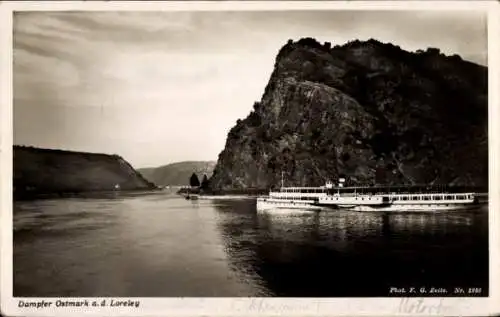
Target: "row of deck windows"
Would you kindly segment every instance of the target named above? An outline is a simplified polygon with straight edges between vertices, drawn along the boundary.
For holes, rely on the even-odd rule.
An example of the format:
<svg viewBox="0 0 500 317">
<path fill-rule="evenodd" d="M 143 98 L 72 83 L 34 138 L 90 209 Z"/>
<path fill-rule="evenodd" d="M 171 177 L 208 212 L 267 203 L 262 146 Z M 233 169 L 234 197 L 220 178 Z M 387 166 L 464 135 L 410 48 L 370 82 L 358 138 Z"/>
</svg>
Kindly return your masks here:
<svg viewBox="0 0 500 317">
<path fill-rule="evenodd" d="M 323 193 L 327 193 L 327 189 L 323 188 L 303 188 L 297 187 L 295 188 L 282 188 L 280 191 L 283 193 L 319 193 L 317 194 Z M 470 195 L 456 195 L 455 199 L 453 195 L 443 195 L 447 198 L 441 198 L 441 200 L 464 199 L 471 198 Z M 342 192 L 342 195 L 356 195 L 356 192 Z M 379 192 L 381 193 L 375 193 L 378 195 L 386 194 L 388 193 Z M 358 195 L 363 193 L 362 192 L 358 192 Z M 423 199 L 417 199 L 417 198 L 414 200 L 421 200 Z M 434 197 L 441 197 L 438 195 Z M 438 193 L 437 193 L 433 195 L 440 194 Z M 418 196 L 412 196 L 415 197 L 420 197 Z M 391 194 L 396 194 L 395 192 Z M 423 200 L 424 200 L 428 200 L 424 198 Z M 365 194 L 368 195 L 368 193 Z"/>
<path fill-rule="evenodd" d="M 402 201 L 411 200 L 457 200 L 472 199 L 471 195 L 459 194 L 461 195 L 443 195 L 423 196 L 395 196 L 394 195 L 393 200 L 404 200 Z"/>
<path fill-rule="evenodd" d="M 285 188 L 281 190 L 283 191 L 281 192 L 292 193 L 323 193 L 327 190 L 320 188 L 302 189 L 300 188 Z"/>
<path fill-rule="evenodd" d="M 276 198 L 284 200 L 313 200 L 318 199 L 315 197 L 308 197 L 302 196 L 304 197 L 287 196 L 279 196 L 281 197 L 276 197 Z"/>
<path fill-rule="evenodd" d="M 459 200 L 470 199 L 472 198 L 470 194 L 465 195 L 464 193 L 459 195 L 448 195 L 416 196 L 394 196 L 392 197 L 394 201 L 403 200 L 401 201 L 416 200 L 414 201 L 423 200 Z M 282 196 L 277 198 L 285 200 L 316 200 L 318 197 L 296 196 Z M 361 197 L 361 200 L 370 200 L 373 198 L 369 196 L 367 197 Z M 338 196 L 334 198 L 338 201 Z M 333 197 L 331 197 L 330 200 L 333 200 Z"/>
</svg>

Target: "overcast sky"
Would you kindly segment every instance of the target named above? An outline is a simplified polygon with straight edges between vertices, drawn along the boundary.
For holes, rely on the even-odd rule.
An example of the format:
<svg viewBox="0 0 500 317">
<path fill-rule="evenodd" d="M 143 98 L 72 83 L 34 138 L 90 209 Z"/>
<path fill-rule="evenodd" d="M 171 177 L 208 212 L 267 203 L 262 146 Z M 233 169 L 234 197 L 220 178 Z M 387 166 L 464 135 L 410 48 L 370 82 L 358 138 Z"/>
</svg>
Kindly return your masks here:
<svg viewBox="0 0 500 317">
<path fill-rule="evenodd" d="M 14 143 L 49 148 L 120 154 L 135 167 L 151 167 L 184 160 L 215 160 L 225 144 L 227 133 L 239 118 L 244 118 L 251 111 L 254 101 L 259 101 L 272 71 L 277 51 L 290 39 L 298 40 L 302 37 L 314 37 L 321 42 L 328 41 L 335 45 L 355 39 L 365 40 L 371 38 L 392 43 L 408 50 L 437 47 L 447 54 L 459 54 L 465 59 L 485 65 L 487 57 L 486 16 L 477 13 L 409 12 L 324 11 L 276 12 L 17 12 L 14 19 Z"/>
</svg>

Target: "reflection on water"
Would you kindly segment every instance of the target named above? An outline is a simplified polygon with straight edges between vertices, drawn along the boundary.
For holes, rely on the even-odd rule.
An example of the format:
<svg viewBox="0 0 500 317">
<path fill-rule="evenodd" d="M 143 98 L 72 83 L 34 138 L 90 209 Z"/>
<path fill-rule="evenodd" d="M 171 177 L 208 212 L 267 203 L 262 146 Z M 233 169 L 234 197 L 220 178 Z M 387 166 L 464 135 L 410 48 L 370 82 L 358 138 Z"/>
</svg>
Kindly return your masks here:
<svg viewBox="0 0 500 317">
<path fill-rule="evenodd" d="M 225 212 L 219 224 L 230 259 L 236 267 L 244 267 L 246 272 L 253 272 L 275 296 L 318 296 L 341 297 L 387 296 L 389 287 L 451 287 L 459 285 L 465 287 L 480 286 L 487 292 L 488 268 L 488 233 L 487 210 L 469 213 L 434 213 L 394 214 L 371 212 L 334 211 L 329 213 L 276 215 L 248 213 L 246 218 Z M 245 250 L 254 257 L 241 256 L 242 245 L 246 246 Z M 233 204 L 234 209 L 244 207 Z"/>
<path fill-rule="evenodd" d="M 344 211 L 316 214 L 282 215 L 256 214 L 254 200 L 209 200 L 189 201 L 174 195 L 156 194 L 98 198 L 77 198 L 16 202 L 14 214 L 14 296 L 23 296 L 257 296 L 386 296 L 390 286 L 481 287 L 487 291 L 488 269 L 488 231 L 487 210 L 466 213 L 404 214 L 364 213 Z"/>
</svg>

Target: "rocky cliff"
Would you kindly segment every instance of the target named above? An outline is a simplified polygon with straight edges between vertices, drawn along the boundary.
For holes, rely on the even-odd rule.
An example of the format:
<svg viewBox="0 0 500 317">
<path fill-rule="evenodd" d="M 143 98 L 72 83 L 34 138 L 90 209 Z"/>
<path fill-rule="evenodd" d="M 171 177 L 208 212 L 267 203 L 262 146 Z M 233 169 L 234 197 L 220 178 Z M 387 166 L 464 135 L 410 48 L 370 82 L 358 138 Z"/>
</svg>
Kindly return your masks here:
<svg viewBox="0 0 500 317">
<path fill-rule="evenodd" d="M 119 190 L 145 190 L 157 188 L 154 184 L 145 179 L 126 161 L 118 155 L 111 155 L 36 148 L 30 147 L 14 146 L 13 153 L 13 184 L 15 197 L 72 193 L 78 193 L 94 191 L 111 191 L 116 190 L 115 185 L 119 185 Z"/>
<path fill-rule="evenodd" d="M 205 174 L 210 178 L 216 163 L 215 161 L 184 161 L 170 164 L 154 168 L 142 168 L 138 170 L 144 177 L 158 185 L 182 185 L 187 186 L 192 173 L 196 173 L 200 182 Z"/>
<path fill-rule="evenodd" d="M 334 181 L 340 176 L 346 176 L 350 184 L 366 185 L 375 184 L 438 184 L 488 186 L 488 133 L 487 68 L 464 60 L 458 55 L 447 56 L 432 48 L 414 53 L 405 51 L 394 45 L 381 43 L 375 40 L 351 42 L 341 46 L 331 47 L 330 43 L 321 44 L 309 37 L 295 42 L 291 40 L 279 51 L 272 74 L 261 100 L 255 103 L 253 111 L 243 120 L 239 120 L 229 132 L 224 150 L 220 153 L 211 183 L 214 188 L 270 188 L 280 183 L 281 171 L 285 173 L 286 186 L 322 186 L 326 180 Z"/>
</svg>

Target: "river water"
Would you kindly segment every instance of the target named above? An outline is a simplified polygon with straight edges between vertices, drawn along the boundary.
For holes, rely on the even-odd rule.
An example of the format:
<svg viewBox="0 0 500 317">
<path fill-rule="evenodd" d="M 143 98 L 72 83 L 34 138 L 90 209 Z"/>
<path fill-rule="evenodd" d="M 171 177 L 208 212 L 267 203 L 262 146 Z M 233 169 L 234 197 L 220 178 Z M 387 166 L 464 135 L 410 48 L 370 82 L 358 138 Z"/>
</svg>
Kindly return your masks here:
<svg viewBox="0 0 500 317">
<path fill-rule="evenodd" d="M 161 193 L 108 197 L 54 199 L 14 202 L 14 296 L 61 297 L 173 297 L 184 296 L 201 297 L 220 296 L 349 297 L 397 296 L 401 294 L 390 292 L 391 287 L 446 288 L 448 293 L 439 296 L 452 295 L 453 287 L 480 288 L 479 296 L 488 296 L 488 207 L 476 211 L 408 214 L 365 213 L 340 211 L 318 214 L 262 215 L 256 213 L 254 199 L 227 199 L 188 201 L 172 193 Z"/>
</svg>

